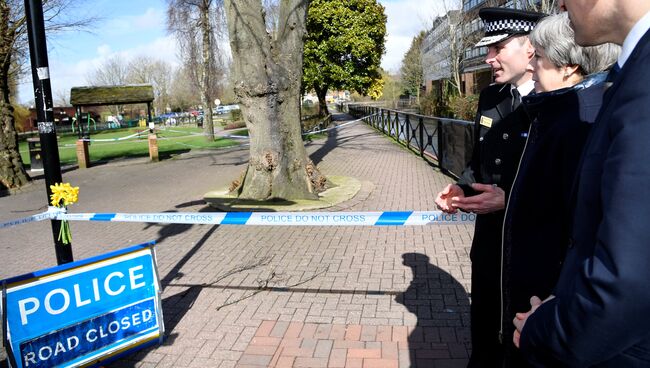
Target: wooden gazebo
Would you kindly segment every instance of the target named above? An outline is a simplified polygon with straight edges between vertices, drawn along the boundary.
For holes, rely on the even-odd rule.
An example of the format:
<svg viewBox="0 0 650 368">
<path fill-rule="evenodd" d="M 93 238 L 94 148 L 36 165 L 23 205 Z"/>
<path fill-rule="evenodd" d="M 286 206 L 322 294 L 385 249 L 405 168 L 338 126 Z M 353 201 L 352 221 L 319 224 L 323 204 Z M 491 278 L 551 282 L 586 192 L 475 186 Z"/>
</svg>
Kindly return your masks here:
<svg viewBox="0 0 650 368">
<path fill-rule="evenodd" d="M 116 105 L 121 105 L 147 103 L 147 108 L 148 122 L 152 121 L 152 115 L 151 104 L 154 98 L 153 86 L 148 84 L 139 84 L 135 85 L 73 87 L 70 93 L 70 102 L 80 117 L 82 107 L 87 106 Z"/>
</svg>

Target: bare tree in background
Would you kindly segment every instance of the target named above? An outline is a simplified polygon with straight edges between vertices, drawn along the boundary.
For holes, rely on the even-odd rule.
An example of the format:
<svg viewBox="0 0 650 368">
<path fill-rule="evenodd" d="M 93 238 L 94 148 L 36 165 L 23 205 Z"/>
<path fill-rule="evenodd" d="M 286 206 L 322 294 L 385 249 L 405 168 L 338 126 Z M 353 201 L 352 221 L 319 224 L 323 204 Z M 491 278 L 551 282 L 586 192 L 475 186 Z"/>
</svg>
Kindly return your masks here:
<svg viewBox="0 0 650 368">
<path fill-rule="evenodd" d="M 175 109 L 186 110 L 193 106 L 200 104 L 200 97 L 197 97 L 195 88 L 193 87 L 192 74 L 187 68 L 182 67 L 177 69 L 173 75 L 173 79 L 170 91 L 170 103 L 171 107 L 175 112 Z"/>
<path fill-rule="evenodd" d="M 150 57 L 136 57 L 129 63 L 127 79 L 129 83 L 140 84 L 150 84 L 153 86 L 155 99 L 154 106 L 157 115 L 163 112 L 170 105 L 170 92 L 173 74 L 171 64 L 162 60 L 157 60 Z"/>
<path fill-rule="evenodd" d="M 249 130 L 250 142 L 250 154 L 248 166 L 241 182 L 237 182 L 233 189 L 241 198 L 261 200 L 276 198 L 289 199 L 316 199 L 318 192 L 324 189 L 325 179 L 308 157 L 301 137 L 299 104 L 302 73 L 304 37 L 306 30 L 306 19 L 309 0 L 280 0 L 277 27 L 269 33 L 263 5 L 260 0 L 226 0 L 225 3 L 233 62 L 233 81 L 235 93 L 241 107 L 243 117 Z"/>
<path fill-rule="evenodd" d="M 115 86 L 124 85 L 128 83 L 127 81 L 129 73 L 129 64 L 127 60 L 116 55 L 104 60 L 101 64 L 86 76 L 86 81 L 89 85 L 96 86 Z"/>
<path fill-rule="evenodd" d="M 466 26 L 472 21 L 472 17 L 462 11 L 463 0 L 442 1 L 444 13 L 439 20 L 444 28 L 444 38 L 448 45 L 446 49 L 449 69 L 451 76 L 449 81 L 458 96 L 463 96 L 462 85 L 462 64 L 464 60 L 465 50 L 474 46 L 478 39 L 477 34 L 465 32 Z"/>
<path fill-rule="evenodd" d="M 129 66 L 127 61 L 119 56 L 116 55 L 109 58 L 104 61 L 86 76 L 86 81 L 89 86 L 118 86 L 128 84 Z M 124 106 L 122 105 L 107 106 L 107 108 L 111 114 L 116 116 L 122 113 Z"/>
<path fill-rule="evenodd" d="M 17 135 L 15 124 L 14 108 L 12 104 L 16 96 L 16 83 L 26 72 L 28 50 L 26 22 L 24 8 L 24 0 L 0 0 L 0 92 L 2 96 L 0 100 L 0 190 L 18 188 L 29 182 L 29 178 L 26 172 L 19 152 Z M 79 12 L 73 7 L 81 2 L 74 0 L 44 0 L 43 4 L 46 32 L 50 36 L 58 32 L 69 30 L 79 30 L 96 20 L 91 17 L 79 17 Z"/>
<path fill-rule="evenodd" d="M 133 84 L 152 84 L 155 98 L 154 105 L 157 114 L 163 112 L 170 103 L 170 93 L 173 75 L 172 65 L 168 62 L 150 57 L 146 56 L 138 56 L 131 59 L 127 60 L 119 56 L 114 56 L 107 59 L 86 76 L 86 80 L 89 85 L 96 86 L 115 86 Z M 123 107 L 122 105 L 109 107 L 110 112 L 115 115 L 121 112 Z"/>
<path fill-rule="evenodd" d="M 68 90 L 59 89 L 54 92 L 54 99 L 53 104 L 54 106 L 63 107 L 71 106 L 70 103 L 70 91 Z"/>
<path fill-rule="evenodd" d="M 184 65 L 191 73 L 192 79 L 199 90 L 204 113 L 204 132 L 208 140 L 214 140 L 214 130 L 212 116 L 212 106 L 214 98 L 217 94 L 219 77 L 223 75 L 223 61 L 220 54 L 218 41 L 220 32 L 224 24 L 223 11 L 223 0 L 167 0 L 168 5 L 167 18 L 167 26 L 170 33 L 174 34 L 179 43 L 181 59 Z"/>
</svg>

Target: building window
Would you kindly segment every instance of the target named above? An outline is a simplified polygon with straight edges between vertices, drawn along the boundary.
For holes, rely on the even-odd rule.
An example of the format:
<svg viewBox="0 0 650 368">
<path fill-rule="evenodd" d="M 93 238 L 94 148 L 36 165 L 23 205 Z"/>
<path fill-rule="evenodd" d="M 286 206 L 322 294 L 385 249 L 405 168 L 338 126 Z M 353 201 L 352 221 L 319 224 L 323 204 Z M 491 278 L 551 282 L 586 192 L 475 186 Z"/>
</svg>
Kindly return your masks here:
<svg viewBox="0 0 650 368">
<path fill-rule="evenodd" d="M 463 11 L 467 11 L 485 2 L 487 0 L 465 0 L 463 7 Z"/>
<path fill-rule="evenodd" d="M 484 46 L 485 47 L 473 48 L 469 48 L 464 51 L 465 58 L 467 60 L 487 55 L 488 48 Z"/>
</svg>

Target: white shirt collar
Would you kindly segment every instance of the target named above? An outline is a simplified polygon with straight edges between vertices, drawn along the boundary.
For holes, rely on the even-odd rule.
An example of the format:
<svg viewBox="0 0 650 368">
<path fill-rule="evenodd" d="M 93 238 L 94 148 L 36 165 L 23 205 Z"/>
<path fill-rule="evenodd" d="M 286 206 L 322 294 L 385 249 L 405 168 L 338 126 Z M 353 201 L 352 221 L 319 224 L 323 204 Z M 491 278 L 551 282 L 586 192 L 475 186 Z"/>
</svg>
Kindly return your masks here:
<svg viewBox="0 0 650 368">
<path fill-rule="evenodd" d="M 509 84 L 507 83 L 502 85 L 502 86 L 499 90 L 500 92 L 504 90 L 505 88 L 509 88 L 510 92 L 512 89 L 517 88 L 519 93 L 521 97 L 528 95 L 534 88 L 534 80 L 530 79 L 530 80 L 519 86 L 520 87 L 515 87 L 514 84 Z"/>
<path fill-rule="evenodd" d="M 521 97 L 527 96 L 535 87 L 535 81 L 531 79 L 529 81 L 525 83 L 518 87 L 516 87 L 518 92 Z M 512 83 L 510 86 L 510 90 L 514 89 L 515 87 Z"/>
<path fill-rule="evenodd" d="M 518 87 L 517 88 L 521 96 L 527 96 L 534 88 L 534 80 L 530 79 L 530 80 L 526 82 Z"/>
<path fill-rule="evenodd" d="M 635 24 L 626 37 L 622 46 L 622 48 L 618 58 L 618 65 L 622 68 L 629 57 L 640 40 L 644 35 L 650 28 L 650 12 L 648 12 Z"/>
</svg>

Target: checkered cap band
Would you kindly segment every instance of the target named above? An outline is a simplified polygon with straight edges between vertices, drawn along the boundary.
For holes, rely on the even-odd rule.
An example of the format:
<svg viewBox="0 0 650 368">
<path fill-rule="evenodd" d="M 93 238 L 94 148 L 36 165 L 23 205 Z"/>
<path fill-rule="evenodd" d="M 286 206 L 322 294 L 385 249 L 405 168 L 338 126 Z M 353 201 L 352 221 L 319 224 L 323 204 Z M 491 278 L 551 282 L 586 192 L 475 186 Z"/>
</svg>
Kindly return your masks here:
<svg viewBox="0 0 650 368">
<path fill-rule="evenodd" d="M 486 34 L 502 31 L 507 31 L 508 33 L 523 32 L 528 32 L 532 31 L 535 26 L 535 22 L 526 20 L 508 19 L 502 19 L 491 22 L 485 22 L 485 30 Z"/>
</svg>

